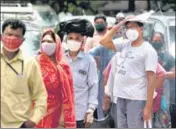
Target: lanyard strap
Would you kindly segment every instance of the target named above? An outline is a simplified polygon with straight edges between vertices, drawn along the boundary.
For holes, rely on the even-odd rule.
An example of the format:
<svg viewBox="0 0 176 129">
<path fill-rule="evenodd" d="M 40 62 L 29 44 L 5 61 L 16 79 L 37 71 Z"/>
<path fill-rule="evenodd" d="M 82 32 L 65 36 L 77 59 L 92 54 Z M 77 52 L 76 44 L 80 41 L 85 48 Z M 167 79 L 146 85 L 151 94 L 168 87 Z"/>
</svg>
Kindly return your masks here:
<svg viewBox="0 0 176 129">
<path fill-rule="evenodd" d="M 5 62 L 11 69 L 13 71 L 17 74 L 15 75 L 22 75 L 23 74 L 24 66 L 24 61 L 22 59 L 21 63 L 22 65 L 21 70 L 21 74 L 18 73 L 12 66 L 12 65 L 7 62 L 2 56 L 1 54 L 1 57 Z"/>
</svg>

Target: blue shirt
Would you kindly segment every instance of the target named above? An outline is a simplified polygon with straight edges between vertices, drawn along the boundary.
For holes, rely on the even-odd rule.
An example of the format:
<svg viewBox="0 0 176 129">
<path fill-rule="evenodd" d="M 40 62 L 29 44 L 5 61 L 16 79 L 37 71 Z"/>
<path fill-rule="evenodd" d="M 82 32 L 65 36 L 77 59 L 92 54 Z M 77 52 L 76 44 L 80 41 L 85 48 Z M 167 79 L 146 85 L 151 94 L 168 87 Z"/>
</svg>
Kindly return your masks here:
<svg viewBox="0 0 176 129">
<path fill-rule="evenodd" d="M 96 108 L 98 104 L 97 95 L 98 97 L 98 77 L 97 72 L 96 63 L 94 59 L 90 54 L 80 51 L 77 56 L 76 59 L 72 60 L 68 51 L 66 54 L 67 59 L 71 67 L 72 72 L 73 76 L 74 89 L 75 95 L 75 102 L 76 120 L 83 120 L 84 118 L 84 116 L 87 110 L 91 108 L 96 109 Z"/>
<path fill-rule="evenodd" d="M 98 61 L 99 71 L 99 82 L 98 86 L 99 84 L 98 97 L 98 110 L 97 108 L 98 115 L 98 119 L 100 119 L 104 117 L 103 115 L 103 111 L 102 107 L 103 107 L 104 90 L 102 85 L 103 79 L 103 72 L 109 62 L 114 54 L 116 53 L 100 45 L 99 45 L 95 47 L 90 50 L 89 52 L 92 56 L 97 57 L 98 57 L 99 61 L 98 59 L 99 63 Z"/>
<path fill-rule="evenodd" d="M 89 52 L 92 56 L 96 57 L 96 56 L 100 57 L 100 70 L 99 77 L 102 78 L 102 75 L 104 70 L 111 59 L 115 53 L 115 52 L 112 51 L 106 48 L 101 45 L 100 45 L 96 46 L 96 47 L 91 49 Z"/>
</svg>

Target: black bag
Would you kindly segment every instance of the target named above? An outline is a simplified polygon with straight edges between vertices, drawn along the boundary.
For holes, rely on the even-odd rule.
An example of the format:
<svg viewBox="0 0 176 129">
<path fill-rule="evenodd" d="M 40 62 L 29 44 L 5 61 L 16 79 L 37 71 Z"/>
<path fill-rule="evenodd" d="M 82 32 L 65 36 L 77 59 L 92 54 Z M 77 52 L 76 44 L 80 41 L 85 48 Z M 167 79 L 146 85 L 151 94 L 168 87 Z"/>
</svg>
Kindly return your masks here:
<svg viewBox="0 0 176 129">
<path fill-rule="evenodd" d="M 110 109 L 106 114 L 104 118 L 100 119 L 95 118 L 96 116 L 94 118 L 94 120 L 90 128 L 115 128 L 115 123 L 110 113 Z"/>
<path fill-rule="evenodd" d="M 57 29 L 58 29 L 57 35 L 58 34 L 62 39 L 65 33 L 74 32 L 80 33 L 85 36 L 89 37 L 93 37 L 94 33 L 94 28 L 91 22 L 86 19 L 76 18 L 78 19 L 74 19 L 66 21 L 60 23 Z"/>
</svg>

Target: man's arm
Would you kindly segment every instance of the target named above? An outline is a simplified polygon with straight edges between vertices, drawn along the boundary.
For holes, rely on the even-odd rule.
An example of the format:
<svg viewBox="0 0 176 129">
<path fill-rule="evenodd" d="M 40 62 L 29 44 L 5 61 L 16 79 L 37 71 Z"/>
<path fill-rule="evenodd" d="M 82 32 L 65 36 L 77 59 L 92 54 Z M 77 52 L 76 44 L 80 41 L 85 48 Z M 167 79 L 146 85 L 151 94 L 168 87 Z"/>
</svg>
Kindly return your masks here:
<svg viewBox="0 0 176 129">
<path fill-rule="evenodd" d="M 110 71 L 107 82 L 106 86 L 104 88 L 104 93 L 105 93 L 104 97 L 105 95 L 104 100 L 103 107 L 103 111 L 107 111 L 110 107 L 110 104 L 113 99 L 113 95 L 112 91 L 113 93 L 114 81 L 116 70 L 116 57 L 117 59 L 116 55 L 114 55 L 111 60 L 110 63 L 111 66 Z"/>
<path fill-rule="evenodd" d="M 30 90 L 33 103 L 34 101 L 33 113 L 32 117 L 29 119 L 32 121 L 36 124 L 38 124 L 38 122 L 42 119 L 46 112 L 47 104 L 47 94 L 44 83 L 42 77 L 40 68 L 36 60 L 34 59 L 32 63 L 33 63 L 29 77 L 29 82 Z"/>
<path fill-rule="evenodd" d="M 163 84 L 165 80 L 166 72 L 164 68 L 158 63 L 157 62 L 156 76 L 156 78 L 154 84 L 156 89 L 159 88 L 163 87 Z"/>
<path fill-rule="evenodd" d="M 98 70 L 100 67 L 100 53 L 102 50 L 102 46 L 99 45 L 89 50 L 89 52 L 94 58 L 96 62 Z"/>
<path fill-rule="evenodd" d="M 111 30 L 107 32 L 100 42 L 101 45 L 113 51 L 116 51 L 117 50 L 117 46 L 116 48 L 112 40 L 114 35 L 115 35 L 117 31 L 120 31 L 122 25 L 123 26 L 125 24 L 128 19 L 132 18 L 132 16 L 130 16 L 126 18 L 117 24 L 118 25 L 113 26 Z"/>
<path fill-rule="evenodd" d="M 89 66 L 88 75 L 88 93 L 89 91 L 88 96 L 89 96 L 88 101 L 88 109 L 85 115 L 84 120 L 85 124 L 85 128 L 91 127 L 90 126 L 93 122 L 93 114 L 98 105 L 98 98 L 97 100 L 98 96 L 98 76 L 97 72 L 96 63 L 94 59 L 93 58 L 92 56 L 91 58 L 91 62 Z"/>
<path fill-rule="evenodd" d="M 119 28 L 119 25 L 116 25 L 113 27 L 112 28 L 109 32 L 108 31 L 102 39 L 101 41 L 100 39 L 100 44 L 105 47 L 113 51 L 116 51 L 115 44 L 114 46 L 113 40 L 112 42 L 113 37 Z"/>
<path fill-rule="evenodd" d="M 92 60 L 89 67 L 88 79 L 89 93 L 89 97 L 88 101 L 89 105 L 89 109 L 96 109 L 96 108 L 98 104 L 97 95 L 98 97 L 98 76 L 97 72 L 96 63 L 92 57 Z"/>
<path fill-rule="evenodd" d="M 153 104 L 153 98 L 155 87 L 154 83 L 155 79 L 155 73 L 151 71 L 148 71 L 147 73 L 146 71 L 148 83 L 147 92 L 147 99 L 143 112 L 143 118 L 145 121 L 149 121 L 147 120 L 151 119 L 152 108 Z"/>
<path fill-rule="evenodd" d="M 102 84 L 103 88 L 104 88 L 107 83 L 109 76 L 111 68 L 111 59 L 110 61 L 103 72 L 103 86 Z"/>
<path fill-rule="evenodd" d="M 152 107 L 153 99 L 153 95 L 155 88 L 154 81 L 155 83 L 156 78 L 155 77 L 155 73 L 151 71 L 146 72 L 147 74 L 148 85 L 147 90 L 147 96 L 146 107 L 147 107 L 151 109 Z"/>
<path fill-rule="evenodd" d="M 108 87 L 107 82 L 109 78 L 110 77 L 111 77 L 110 73 L 111 75 L 111 60 L 103 73 L 103 82 L 104 94 L 103 109 L 104 112 L 108 111 L 110 107 L 111 101 L 111 94 L 109 90 L 109 85 Z"/>
<path fill-rule="evenodd" d="M 84 51 L 87 52 L 92 48 L 93 48 L 93 38 L 88 37 L 85 43 Z"/>
<path fill-rule="evenodd" d="M 168 72 L 166 74 L 166 79 L 176 79 L 175 72 L 175 67 L 173 68 Z"/>
<path fill-rule="evenodd" d="M 151 119 L 152 108 L 153 100 L 153 96 L 155 88 L 154 82 L 156 78 L 155 75 L 157 67 L 157 55 L 156 51 L 152 48 L 151 48 L 146 52 L 145 59 L 145 67 L 146 75 L 148 83 L 146 84 L 148 84 L 147 87 L 147 100 L 144 108 L 143 115 L 143 119 L 147 121 L 147 120 Z"/>
</svg>

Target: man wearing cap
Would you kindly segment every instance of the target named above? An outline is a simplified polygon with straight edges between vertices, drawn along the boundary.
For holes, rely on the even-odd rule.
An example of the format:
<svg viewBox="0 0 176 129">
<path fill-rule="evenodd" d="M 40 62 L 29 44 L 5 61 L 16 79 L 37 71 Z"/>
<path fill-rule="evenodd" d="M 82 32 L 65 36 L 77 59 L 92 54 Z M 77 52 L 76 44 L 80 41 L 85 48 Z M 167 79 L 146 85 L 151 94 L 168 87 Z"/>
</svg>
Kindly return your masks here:
<svg viewBox="0 0 176 129">
<path fill-rule="evenodd" d="M 113 95 L 117 97 L 117 122 L 119 128 L 144 128 L 144 121 L 149 121 L 151 118 L 153 98 L 154 88 L 153 81 L 154 83 L 157 63 L 157 53 L 150 44 L 143 39 L 143 25 L 144 21 L 139 18 L 141 17 L 137 16 L 135 17 L 129 17 L 125 19 L 113 27 L 104 37 L 100 42 L 100 44 L 110 49 L 120 53 L 117 60 L 116 65 L 116 72 L 115 74 Z M 128 40 L 120 43 L 116 43 L 116 40 L 112 40 L 113 35 L 117 32 L 120 27 L 125 24 L 126 30 L 126 36 Z"/>
<path fill-rule="evenodd" d="M 73 76 L 74 89 L 75 97 L 75 106 L 76 116 L 77 128 L 85 128 L 83 127 L 89 128 L 93 121 L 93 114 L 98 104 L 97 95 L 98 97 L 98 77 L 97 72 L 96 63 L 93 57 L 87 53 L 81 50 L 82 46 L 84 42 L 84 36 L 92 36 L 93 34 L 94 33 L 89 34 L 89 30 L 91 30 L 91 26 L 88 22 L 88 21 L 80 19 L 76 19 L 78 20 L 71 20 L 64 23 L 63 32 L 64 30 L 67 35 L 66 39 L 66 43 L 68 50 L 65 55 L 66 55 L 66 58 L 69 63 L 70 64 Z"/>
</svg>

